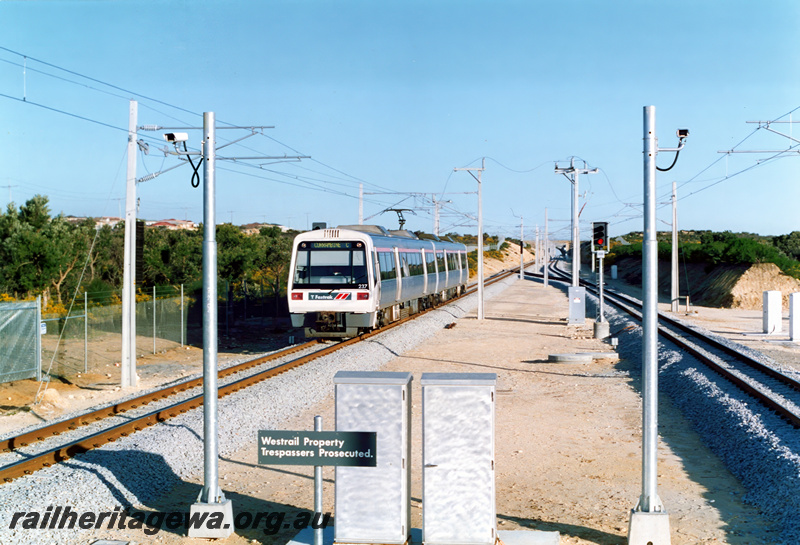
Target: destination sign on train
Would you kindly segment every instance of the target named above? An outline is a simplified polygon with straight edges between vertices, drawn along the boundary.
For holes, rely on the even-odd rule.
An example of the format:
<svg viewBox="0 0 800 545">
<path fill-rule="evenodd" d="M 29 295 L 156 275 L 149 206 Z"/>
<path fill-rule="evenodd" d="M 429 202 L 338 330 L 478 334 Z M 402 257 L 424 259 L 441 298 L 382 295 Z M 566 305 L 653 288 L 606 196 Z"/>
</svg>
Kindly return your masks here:
<svg viewBox="0 0 800 545">
<path fill-rule="evenodd" d="M 377 463 L 376 452 L 376 432 L 292 431 L 281 431 L 260 430 L 258 434 L 258 463 L 265 465 L 303 465 L 326 466 L 356 466 L 375 467 Z"/>
<path fill-rule="evenodd" d="M 310 245 L 312 249 L 349 249 L 353 247 L 353 242 L 311 242 Z"/>
</svg>

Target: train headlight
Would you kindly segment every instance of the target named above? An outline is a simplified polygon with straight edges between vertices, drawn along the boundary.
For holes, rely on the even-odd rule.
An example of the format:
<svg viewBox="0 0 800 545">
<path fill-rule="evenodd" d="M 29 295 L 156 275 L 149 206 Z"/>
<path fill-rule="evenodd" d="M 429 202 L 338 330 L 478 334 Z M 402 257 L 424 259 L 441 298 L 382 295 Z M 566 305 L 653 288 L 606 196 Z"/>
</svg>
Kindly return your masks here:
<svg viewBox="0 0 800 545">
<path fill-rule="evenodd" d="M 291 295 L 291 299 L 294 300 L 303 300 L 303 293 L 301 292 L 293 292 Z"/>
<path fill-rule="evenodd" d="M 357 300 L 369 300 L 369 292 L 363 292 L 357 294 Z"/>
</svg>

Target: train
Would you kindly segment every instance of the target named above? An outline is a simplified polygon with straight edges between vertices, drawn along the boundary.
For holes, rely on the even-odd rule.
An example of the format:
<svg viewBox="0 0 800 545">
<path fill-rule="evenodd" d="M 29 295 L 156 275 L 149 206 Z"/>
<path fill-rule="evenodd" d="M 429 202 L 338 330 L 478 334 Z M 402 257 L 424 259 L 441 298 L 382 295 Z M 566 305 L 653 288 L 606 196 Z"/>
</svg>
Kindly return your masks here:
<svg viewBox="0 0 800 545">
<path fill-rule="evenodd" d="M 458 296 L 465 291 L 469 274 L 466 245 L 430 236 L 421 238 L 406 230 L 390 231 L 378 225 L 346 225 L 314 230 L 297 235 L 293 244 L 287 289 L 288 305 L 293 327 L 304 329 L 306 338 L 339 339 L 354 337 L 437 305 Z"/>
</svg>

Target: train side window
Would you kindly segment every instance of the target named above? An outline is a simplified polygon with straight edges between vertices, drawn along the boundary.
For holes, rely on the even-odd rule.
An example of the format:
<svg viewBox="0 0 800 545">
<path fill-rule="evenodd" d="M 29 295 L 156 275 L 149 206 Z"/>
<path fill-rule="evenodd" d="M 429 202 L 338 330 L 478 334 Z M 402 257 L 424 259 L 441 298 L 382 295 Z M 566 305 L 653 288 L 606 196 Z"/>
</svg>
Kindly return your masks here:
<svg viewBox="0 0 800 545">
<path fill-rule="evenodd" d="M 388 280 L 396 278 L 396 271 L 394 258 L 394 254 L 387 252 L 379 252 L 378 254 L 380 273 L 381 280 Z"/>
<path fill-rule="evenodd" d="M 428 274 L 435 273 L 435 253 L 431 250 L 426 250 L 424 256 L 425 254 L 425 259 L 427 267 Z"/>
<path fill-rule="evenodd" d="M 441 251 L 436 253 L 436 259 L 438 270 L 438 272 L 445 272 L 445 262 L 444 253 Z"/>
<path fill-rule="evenodd" d="M 410 276 L 416 276 L 424 274 L 424 271 L 422 261 L 422 254 L 415 252 L 411 253 L 407 253 L 406 255 L 408 262 Z"/>
</svg>

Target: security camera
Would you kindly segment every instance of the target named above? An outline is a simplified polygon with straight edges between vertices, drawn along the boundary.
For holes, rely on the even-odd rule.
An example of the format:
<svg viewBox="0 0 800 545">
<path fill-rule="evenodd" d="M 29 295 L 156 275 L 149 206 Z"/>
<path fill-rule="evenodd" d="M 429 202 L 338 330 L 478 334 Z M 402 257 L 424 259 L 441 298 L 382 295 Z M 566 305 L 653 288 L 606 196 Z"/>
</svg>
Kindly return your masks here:
<svg viewBox="0 0 800 545">
<path fill-rule="evenodd" d="M 188 139 L 188 133 L 165 133 L 163 136 L 166 141 L 171 143 L 186 142 Z"/>
<path fill-rule="evenodd" d="M 684 139 L 688 137 L 689 135 L 689 129 L 678 129 L 677 131 L 677 135 L 680 139 Z"/>
</svg>

